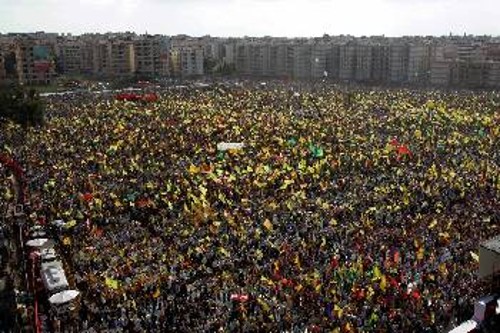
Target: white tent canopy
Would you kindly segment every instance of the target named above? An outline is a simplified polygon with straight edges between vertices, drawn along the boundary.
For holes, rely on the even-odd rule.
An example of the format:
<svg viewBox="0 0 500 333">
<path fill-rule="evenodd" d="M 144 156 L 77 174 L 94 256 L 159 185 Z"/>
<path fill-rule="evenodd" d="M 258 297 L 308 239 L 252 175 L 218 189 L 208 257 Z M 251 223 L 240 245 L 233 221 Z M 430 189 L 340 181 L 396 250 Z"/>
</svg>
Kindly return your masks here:
<svg viewBox="0 0 500 333">
<path fill-rule="evenodd" d="M 468 320 L 452 330 L 448 333 L 467 333 L 471 332 L 477 328 L 478 327 L 478 323 L 476 321 L 472 320 Z"/>
<path fill-rule="evenodd" d="M 69 302 L 73 300 L 80 294 L 79 291 L 75 290 L 65 290 L 51 296 L 48 301 L 52 304 L 61 304 Z"/>
<path fill-rule="evenodd" d="M 58 257 L 57 256 L 55 249 L 52 247 L 48 247 L 50 248 L 45 248 L 40 250 L 40 254 L 42 261 L 47 261 L 54 260 Z"/>
<path fill-rule="evenodd" d="M 32 247 L 41 247 L 45 245 L 49 240 L 50 239 L 44 238 L 36 238 L 38 239 L 33 239 L 26 242 L 26 245 Z"/>
<path fill-rule="evenodd" d="M 51 223 L 54 225 L 58 227 L 61 227 L 65 225 L 65 222 L 63 220 L 57 219 L 59 220 L 55 220 Z"/>
<path fill-rule="evenodd" d="M 38 231 L 34 231 L 29 235 L 33 238 L 43 238 L 47 236 L 46 232 L 42 230 L 36 230 Z"/>
<path fill-rule="evenodd" d="M 223 142 L 222 142 L 221 142 L 217 144 L 217 150 L 221 151 L 232 150 L 239 150 L 243 148 L 245 146 L 244 143 Z"/>
<path fill-rule="evenodd" d="M 52 261 L 54 262 L 42 263 L 41 268 L 41 277 L 45 286 L 48 291 L 53 291 L 62 289 L 70 287 L 67 281 L 63 267 L 62 262 L 58 261 Z"/>
</svg>

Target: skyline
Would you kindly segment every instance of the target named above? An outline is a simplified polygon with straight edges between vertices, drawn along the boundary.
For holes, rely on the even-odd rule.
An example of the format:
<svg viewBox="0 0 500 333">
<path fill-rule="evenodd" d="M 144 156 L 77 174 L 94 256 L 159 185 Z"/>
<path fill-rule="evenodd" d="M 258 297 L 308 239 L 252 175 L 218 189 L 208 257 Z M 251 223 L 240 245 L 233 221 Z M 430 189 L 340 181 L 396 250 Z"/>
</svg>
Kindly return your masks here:
<svg viewBox="0 0 500 333">
<path fill-rule="evenodd" d="M 201 36 L 206 35 L 221 37 L 265 36 L 286 37 L 317 37 L 323 34 L 365 36 L 384 35 L 388 37 L 413 36 L 440 36 L 469 34 L 500 36 L 500 27 L 495 16 L 500 8 L 500 3 L 493 0 L 479 0 L 472 2 L 464 0 L 357 0 L 347 1 L 325 0 L 213 0 L 209 1 L 193 0 L 174 1 L 169 0 L 0 0 L 2 11 L 0 23 L 0 33 L 41 31 L 78 34 L 134 31 L 139 34 L 148 33 L 152 34 Z"/>
</svg>

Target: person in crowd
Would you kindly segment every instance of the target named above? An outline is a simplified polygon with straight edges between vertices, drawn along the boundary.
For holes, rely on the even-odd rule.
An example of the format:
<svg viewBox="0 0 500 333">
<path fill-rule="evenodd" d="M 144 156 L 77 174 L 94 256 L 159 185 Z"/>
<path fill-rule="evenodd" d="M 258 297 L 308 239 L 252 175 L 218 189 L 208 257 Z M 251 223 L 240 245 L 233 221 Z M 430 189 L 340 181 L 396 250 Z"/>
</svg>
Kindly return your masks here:
<svg viewBox="0 0 500 333">
<path fill-rule="evenodd" d="M 12 147 L 25 169 L 31 204 L 33 222 L 65 221 L 56 231 L 81 295 L 80 327 L 96 331 L 111 329 L 133 332 L 289 331 L 332 332 L 439 332 L 482 292 L 476 277 L 478 242 L 498 233 L 500 214 L 500 116 L 497 93 L 450 93 L 402 90 L 358 90 L 350 92 L 348 105 L 343 92 L 328 86 L 291 91 L 287 85 L 270 84 L 265 87 L 246 87 L 169 90 L 150 102 L 117 100 L 110 96 L 76 94 L 50 97 L 47 101 L 47 119 L 44 127 L 29 129 L 25 136 L 19 136 L 15 125 L 2 132 L 2 140 Z M 244 143 L 240 150 L 221 150 L 216 146 L 222 142 Z"/>
</svg>

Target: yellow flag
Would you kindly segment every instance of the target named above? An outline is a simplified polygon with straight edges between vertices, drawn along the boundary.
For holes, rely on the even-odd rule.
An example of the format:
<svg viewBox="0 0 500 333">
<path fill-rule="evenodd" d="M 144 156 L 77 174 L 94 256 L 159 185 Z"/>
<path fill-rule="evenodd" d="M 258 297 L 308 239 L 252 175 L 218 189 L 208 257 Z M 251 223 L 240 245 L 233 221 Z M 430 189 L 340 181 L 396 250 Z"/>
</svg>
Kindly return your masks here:
<svg viewBox="0 0 500 333">
<path fill-rule="evenodd" d="M 422 137 L 422 132 L 418 129 L 416 129 L 414 134 L 416 138 L 420 140 Z"/>
<path fill-rule="evenodd" d="M 115 290 L 119 288 L 119 281 L 110 278 L 106 278 L 105 281 L 105 285 L 110 288 Z"/>
<path fill-rule="evenodd" d="M 444 275 L 447 274 L 448 271 L 445 263 L 441 263 L 438 268 L 440 272 Z"/>
<path fill-rule="evenodd" d="M 273 286 L 274 286 L 274 282 L 273 281 L 269 279 L 264 276 L 261 276 L 261 280 L 260 278 L 261 282 L 262 282 L 268 285 Z"/>
<path fill-rule="evenodd" d="M 63 226 L 68 229 L 73 227 L 76 226 L 77 222 L 76 220 L 72 220 L 68 222 Z"/>
<path fill-rule="evenodd" d="M 191 174 L 195 174 L 199 172 L 199 168 L 194 165 L 191 164 L 189 168 L 189 173 Z"/>
<path fill-rule="evenodd" d="M 298 254 L 297 253 L 294 259 L 294 263 L 297 267 L 297 268 L 301 269 L 301 265 L 300 258 Z"/>
<path fill-rule="evenodd" d="M 270 307 L 264 300 L 263 301 L 261 297 L 259 297 L 258 296 L 257 301 L 264 311 L 265 312 L 269 312 L 270 308 Z"/>
<path fill-rule="evenodd" d="M 420 247 L 417 253 L 417 259 L 419 260 L 423 260 L 425 251 L 423 247 Z"/>
<path fill-rule="evenodd" d="M 161 294 L 161 292 L 159 288 L 158 288 L 153 295 L 153 298 L 158 298 Z"/>
<path fill-rule="evenodd" d="M 266 219 L 263 224 L 266 229 L 270 231 L 273 229 L 273 226 L 270 220 L 268 219 Z"/>
<path fill-rule="evenodd" d="M 219 252 L 224 255 L 224 256 L 229 257 L 229 252 L 223 247 L 219 247 Z"/>
<path fill-rule="evenodd" d="M 386 290 L 387 285 L 387 281 L 385 275 L 382 275 L 381 281 L 380 284 L 380 288 L 383 289 L 381 290 L 385 292 Z"/>
<path fill-rule="evenodd" d="M 286 189 L 289 185 L 294 183 L 294 180 L 287 180 L 289 179 L 285 180 L 283 184 L 280 188 L 280 190 L 282 190 Z"/>
<path fill-rule="evenodd" d="M 373 271 L 374 277 L 374 278 L 378 279 L 382 277 L 381 271 L 380 270 L 378 266 L 375 266 Z"/>
<path fill-rule="evenodd" d="M 71 238 L 67 236 L 63 238 L 63 244 L 67 246 L 71 245 Z"/>
<path fill-rule="evenodd" d="M 343 314 L 343 310 L 339 305 L 335 304 L 334 307 L 334 311 L 336 315 L 340 318 L 341 318 Z"/>
</svg>

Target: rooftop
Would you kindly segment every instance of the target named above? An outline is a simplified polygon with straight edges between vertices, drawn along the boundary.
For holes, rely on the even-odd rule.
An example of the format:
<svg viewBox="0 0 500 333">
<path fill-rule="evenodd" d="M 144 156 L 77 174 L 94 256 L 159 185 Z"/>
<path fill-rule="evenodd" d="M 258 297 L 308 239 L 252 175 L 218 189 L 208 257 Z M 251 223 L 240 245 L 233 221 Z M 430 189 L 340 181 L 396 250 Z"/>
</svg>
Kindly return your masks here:
<svg viewBox="0 0 500 333">
<path fill-rule="evenodd" d="M 500 235 L 486 241 L 482 244 L 483 247 L 500 254 Z"/>
</svg>

